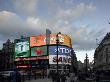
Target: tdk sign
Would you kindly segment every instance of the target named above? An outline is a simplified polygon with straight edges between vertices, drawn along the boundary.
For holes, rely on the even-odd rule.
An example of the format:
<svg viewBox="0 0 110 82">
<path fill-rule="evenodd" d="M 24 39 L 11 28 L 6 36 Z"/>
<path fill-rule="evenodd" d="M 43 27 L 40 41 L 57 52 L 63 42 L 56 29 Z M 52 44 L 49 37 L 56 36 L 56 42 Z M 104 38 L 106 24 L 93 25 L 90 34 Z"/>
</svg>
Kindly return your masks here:
<svg viewBox="0 0 110 82">
<path fill-rule="evenodd" d="M 71 55 L 71 49 L 67 47 L 63 46 L 58 46 L 58 54 L 61 55 Z M 57 55 L 57 46 L 49 46 L 49 54 L 52 55 Z"/>
</svg>

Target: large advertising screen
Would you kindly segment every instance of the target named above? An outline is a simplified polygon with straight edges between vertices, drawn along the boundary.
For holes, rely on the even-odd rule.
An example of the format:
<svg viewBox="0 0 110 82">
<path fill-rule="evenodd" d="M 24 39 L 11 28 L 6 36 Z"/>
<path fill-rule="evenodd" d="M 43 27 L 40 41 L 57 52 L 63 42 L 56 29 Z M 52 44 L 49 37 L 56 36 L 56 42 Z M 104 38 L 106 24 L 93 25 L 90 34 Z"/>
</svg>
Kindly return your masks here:
<svg viewBox="0 0 110 82">
<path fill-rule="evenodd" d="M 15 58 L 24 57 L 29 57 L 30 56 L 29 47 L 29 41 L 25 41 L 23 42 L 19 42 L 15 44 Z"/>
<path fill-rule="evenodd" d="M 65 55 L 68 56 L 66 55 L 71 56 L 71 48 L 64 46 L 58 46 L 58 55 Z M 49 54 L 51 54 L 56 55 L 57 53 L 57 46 L 49 46 Z"/>
<path fill-rule="evenodd" d="M 43 46 L 41 47 L 35 47 L 31 48 L 31 56 L 42 56 L 47 55 L 47 46 Z"/>
<path fill-rule="evenodd" d="M 41 35 L 37 36 L 31 36 L 30 39 L 30 47 L 40 46 L 45 45 L 46 45 L 46 35 Z M 69 38 L 68 36 L 64 34 L 60 34 L 58 35 L 59 39 L 59 44 L 61 45 L 65 45 L 69 47 L 72 47 L 71 42 L 70 36 Z M 56 44 L 56 34 L 50 34 L 50 44 Z"/>
<path fill-rule="evenodd" d="M 71 57 L 70 56 L 62 55 L 58 55 L 58 64 L 67 64 L 71 65 Z M 57 55 L 49 55 L 49 64 L 57 64 Z"/>
</svg>

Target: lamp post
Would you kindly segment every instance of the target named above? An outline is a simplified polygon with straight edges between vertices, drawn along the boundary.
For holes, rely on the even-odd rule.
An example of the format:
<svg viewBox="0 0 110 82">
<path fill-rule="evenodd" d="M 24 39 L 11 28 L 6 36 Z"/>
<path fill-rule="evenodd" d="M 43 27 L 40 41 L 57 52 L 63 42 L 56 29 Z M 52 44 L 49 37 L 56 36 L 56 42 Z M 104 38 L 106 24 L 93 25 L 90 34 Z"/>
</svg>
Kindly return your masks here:
<svg viewBox="0 0 110 82">
<path fill-rule="evenodd" d="M 59 40 L 59 36 L 58 35 L 62 33 L 59 33 L 61 32 L 57 33 L 56 38 L 57 50 L 57 82 L 58 82 L 59 73 L 58 72 L 58 50 Z"/>
</svg>

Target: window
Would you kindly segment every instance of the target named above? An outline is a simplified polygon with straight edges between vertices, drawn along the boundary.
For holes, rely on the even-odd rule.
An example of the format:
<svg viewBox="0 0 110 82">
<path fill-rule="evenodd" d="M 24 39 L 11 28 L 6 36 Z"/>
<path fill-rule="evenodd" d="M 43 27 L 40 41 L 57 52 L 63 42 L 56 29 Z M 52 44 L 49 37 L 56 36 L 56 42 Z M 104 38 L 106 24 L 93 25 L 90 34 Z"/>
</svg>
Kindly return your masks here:
<svg viewBox="0 0 110 82">
<path fill-rule="evenodd" d="M 106 48 L 106 53 L 108 53 L 108 48 Z"/>
</svg>

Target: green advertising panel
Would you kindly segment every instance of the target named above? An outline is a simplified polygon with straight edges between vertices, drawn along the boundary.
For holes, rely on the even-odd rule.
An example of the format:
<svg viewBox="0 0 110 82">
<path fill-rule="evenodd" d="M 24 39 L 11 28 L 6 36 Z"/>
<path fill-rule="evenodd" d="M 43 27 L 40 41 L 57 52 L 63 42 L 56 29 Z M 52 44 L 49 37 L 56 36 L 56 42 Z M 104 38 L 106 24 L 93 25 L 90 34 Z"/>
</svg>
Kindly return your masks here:
<svg viewBox="0 0 110 82">
<path fill-rule="evenodd" d="M 42 46 L 44 47 L 35 47 L 31 48 L 31 56 L 40 56 L 47 55 L 47 46 Z"/>
<path fill-rule="evenodd" d="M 30 54 L 29 49 L 29 41 L 22 41 L 24 42 L 19 42 L 15 44 L 15 58 L 25 57 L 29 57 Z"/>
</svg>

